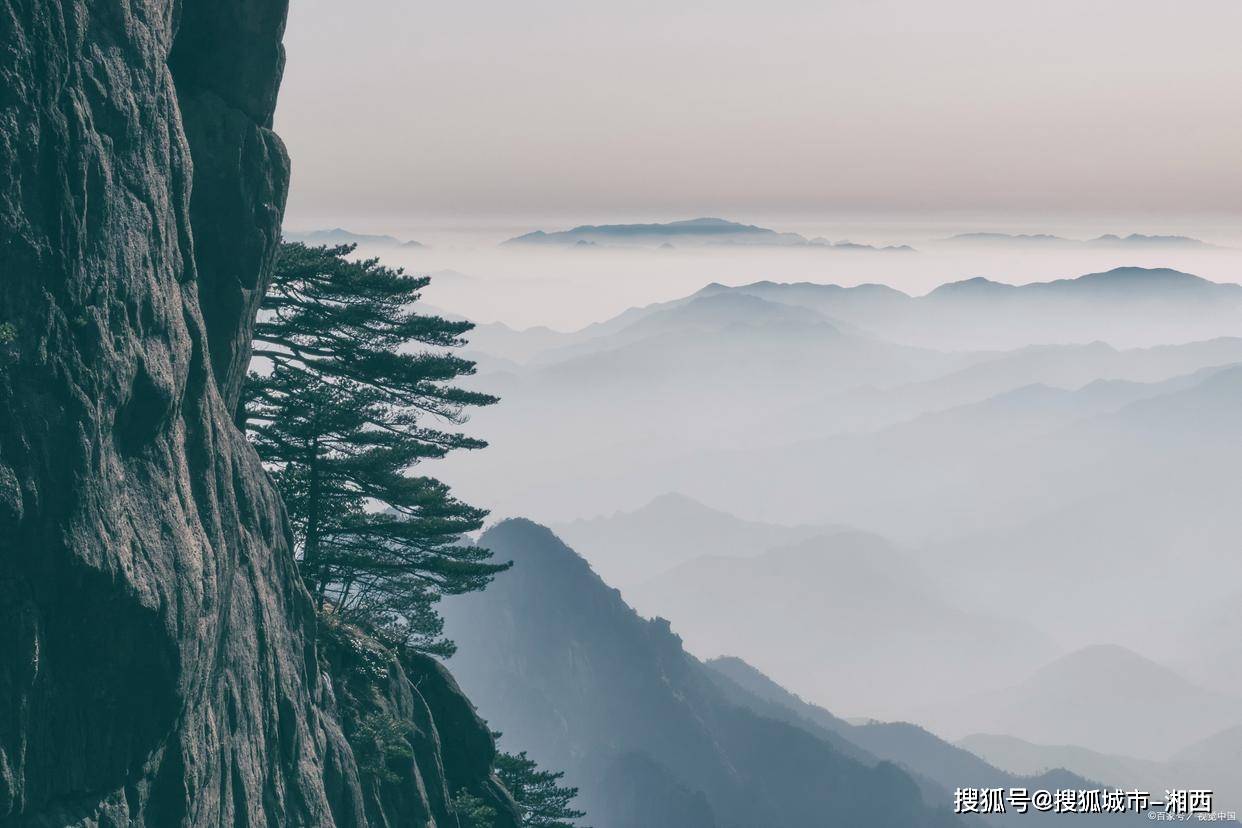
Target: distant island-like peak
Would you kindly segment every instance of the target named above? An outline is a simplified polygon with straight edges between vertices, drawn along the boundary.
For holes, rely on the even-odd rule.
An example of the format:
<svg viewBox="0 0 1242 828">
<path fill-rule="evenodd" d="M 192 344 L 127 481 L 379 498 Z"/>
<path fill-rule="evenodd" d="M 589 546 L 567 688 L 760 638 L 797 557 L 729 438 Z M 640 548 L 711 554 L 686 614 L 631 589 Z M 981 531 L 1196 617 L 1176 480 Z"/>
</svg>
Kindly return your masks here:
<svg viewBox="0 0 1242 828">
<path fill-rule="evenodd" d="M 809 239 L 797 233 L 784 232 L 716 217 L 700 217 L 663 223 L 583 225 L 560 231 L 535 230 L 504 241 L 505 245 L 585 246 L 603 245 L 665 249 L 674 248 L 673 241 L 683 246 L 707 246 L 736 245 L 823 248 L 850 251 L 913 251 L 908 245 L 876 246 L 845 241 L 833 242 L 823 238 Z"/>
<path fill-rule="evenodd" d="M 1103 249 L 1114 248 L 1121 249 L 1174 247 L 1184 249 L 1218 249 L 1217 246 L 1189 236 L 1162 234 L 1151 235 L 1138 233 L 1123 235 L 1110 233 L 1087 239 L 1071 238 L 1041 233 L 970 232 L 955 235 L 942 241 L 960 245 L 984 245 L 994 247 L 1054 247 L 1072 249 Z"/>
<path fill-rule="evenodd" d="M 413 240 L 402 241 L 394 236 L 356 233 L 339 227 L 329 229 L 323 229 L 304 232 L 287 232 L 283 234 L 285 241 L 316 245 L 329 245 L 354 244 L 365 247 L 404 248 L 420 248 L 425 246 L 421 243 Z"/>
</svg>

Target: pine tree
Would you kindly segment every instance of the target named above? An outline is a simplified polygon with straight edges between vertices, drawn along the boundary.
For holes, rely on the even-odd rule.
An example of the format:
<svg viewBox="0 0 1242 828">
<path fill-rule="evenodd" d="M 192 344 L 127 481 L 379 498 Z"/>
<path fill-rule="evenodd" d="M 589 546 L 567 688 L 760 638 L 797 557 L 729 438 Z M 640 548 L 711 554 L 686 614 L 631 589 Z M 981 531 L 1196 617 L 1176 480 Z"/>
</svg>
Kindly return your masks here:
<svg viewBox="0 0 1242 828">
<path fill-rule="evenodd" d="M 452 813 L 456 816 L 459 828 L 493 828 L 496 820 L 496 809 L 486 804 L 482 798 L 471 794 L 468 790 L 460 789 L 451 800 Z"/>
<path fill-rule="evenodd" d="M 522 809 L 522 825 L 543 828 L 575 828 L 573 821 L 585 816 L 584 812 L 574 810 L 570 805 L 579 792 L 577 788 L 559 786 L 559 781 L 564 776 L 563 772 L 553 772 L 540 770 L 524 751 L 518 754 L 498 753 L 495 764 L 495 770 L 498 778 Z"/>
<path fill-rule="evenodd" d="M 422 461 L 442 457 L 454 449 L 480 449 L 482 441 L 436 427 L 441 423 L 461 424 L 467 407 L 494 403 L 494 397 L 454 387 L 451 380 L 473 373 L 473 364 L 443 350 L 460 345 L 471 324 L 415 313 L 409 309 L 430 280 L 383 267 L 375 260 L 349 261 L 352 247 L 314 248 L 285 243 L 279 251 L 273 284 L 262 304 L 255 336 L 255 356 L 271 364 L 270 374 L 250 374 L 241 418 L 285 499 L 298 546 L 301 572 L 320 609 L 333 611 L 340 619 L 365 625 L 394 642 L 441 655 L 452 653 L 433 604 L 443 595 L 479 590 L 508 565 L 490 563 L 490 553 L 462 539 L 481 526 L 487 513 L 456 500 L 442 482 L 411 473 Z"/>
</svg>

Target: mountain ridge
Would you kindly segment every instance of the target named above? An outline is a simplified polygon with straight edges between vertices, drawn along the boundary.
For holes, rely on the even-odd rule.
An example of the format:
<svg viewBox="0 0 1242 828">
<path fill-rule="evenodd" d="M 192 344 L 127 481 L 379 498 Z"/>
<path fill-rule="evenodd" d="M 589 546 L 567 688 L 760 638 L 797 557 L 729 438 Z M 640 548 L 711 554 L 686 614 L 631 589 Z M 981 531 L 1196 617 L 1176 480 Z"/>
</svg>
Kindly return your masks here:
<svg viewBox="0 0 1242 828">
<path fill-rule="evenodd" d="M 851 286 L 830 283 L 758 281 L 734 286 L 711 282 L 684 297 L 629 308 L 605 320 L 556 335 L 562 347 L 578 345 L 623 331 L 646 318 L 706 298 L 746 294 L 772 303 L 812 310 L 851 333 L 876 337 L 893 343 L 943 349 L 1006 350 L 1040 344 L 1081 344 L 1099 339 L 1119 348 L 1149 347 L 1161 344 L 1177 344 L 1235 335 L 1242 322 L 1242 284 L 1213 281 L 1176 269 L 1122 266 L 1110 270 L 1014 285 L 980 276 L 944 283 L 923 295 L 913 295 L 886 285 L 867 283 Z M 1093 329 L 1083 315 L 1104 315 L 1104 327 Z M 976 336 L 968 338 L 961 328 L 981 327 Z M 1132 329 L 1154 326 L 1150 335 L 1138 335 Z M 1005 326 L 996 321 L 1001 314 L 1015 315 Z M 1057 321 L 1057 315 L 1068 315 L 1067 320 Z M 1158 336 L 1160 327 L 1171 331 Z"/>
<path fill-rule="evenodd" d="M 866 764 L 832 744 L 834 740 L 736 706 L 720 689 L 707 668 L 687 654 L 665 620 L 640 618 L 581 558 L 543 526 L 515 518 L 496 525 L 481 539 L 500 559 L 514 559 L 514 568 L 496 580 L 486 597 L 463 596 L 446 602 L 447 632 L 462 645 L 454 664 L 459 678 L 492 725 L 530 748 L 532 756 L 551 766 L 568 768 L 566 781 L 581 788 L 580 801 L 595 825 L 643 825 L 649 828 L 681 828 L 649 810 L 644 821 L 621 820 L 607 792 L 631 787 L 614 769 L 615 757 L 642 753 L 681 788 L 702 793 L 711 810 L 707 824 L 721 828 L 763 825 L 813 825 L 833 819 L 842 823 L 901 828 L 952 824 L 951 801 L 924 803 L 913 779 L 890 763 Z M 502 624 L 498 638 L 480 636 Z"/>
<path fill-rule="evenodd" d="M 402 240 L 390 235 L 356 233 L 339 227 L 329 229 L 324 229 L 302 232 L 286 232 L 282 235 L 286 241 L 304 243 L 310 245 L 328 245 L 355 244 L 365 247 L 385 247 L 418 248 L 426 247 L 422 243 L 412 240 Z"/>
</svg>

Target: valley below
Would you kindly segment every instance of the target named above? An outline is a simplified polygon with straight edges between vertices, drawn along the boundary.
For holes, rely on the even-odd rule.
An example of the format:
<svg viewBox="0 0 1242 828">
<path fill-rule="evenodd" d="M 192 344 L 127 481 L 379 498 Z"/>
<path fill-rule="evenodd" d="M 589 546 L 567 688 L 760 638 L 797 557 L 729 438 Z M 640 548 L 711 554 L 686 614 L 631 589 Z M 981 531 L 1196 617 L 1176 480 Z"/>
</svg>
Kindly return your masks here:
<svg viewBox="0 0 1242 828">
<path fill-rule="evenodd" d="M 487 453 L 453 459 L 446 477 L 505 516 L 543 521 L 601 577 L 601 607 L 610 586 L 639 618 L 661 619 L 693 661 L 743 664 L 781 693 L 829 713 L 839 736 L 848 721 L 912 728 L 1001 772 L 1027 776 L 1060 770 L 1107 785 L 1210 783 L 1225 806 L 1242 798 L 1236 760 L 1242 701 L 1236 670 L 1242 626 L 1236 585 L 1242 580 L 1238 423 L 1242 418 L 1242 289 L 1173 270 L 1128 267 L 1024 287 L 971 279 L 915 298 L 888 288 L 763 282 L 732 287 L 713 284 L 680 299 L 635 308 L 570 334 L 483 325 L 467 349 L 480 362 L 476 385 L 499 391 L 506 404 L 472 422 L 492 443 Z M 474 678 L 484 715 L 529 726 L 511 698 L 488 713 L 487 685 L 511 687 L 513 678 Z M 577 755 L 567 746 L 546 745 L 551 757 Z M 471 629 L 465 609 L 451 618 Z"/>
</svg>

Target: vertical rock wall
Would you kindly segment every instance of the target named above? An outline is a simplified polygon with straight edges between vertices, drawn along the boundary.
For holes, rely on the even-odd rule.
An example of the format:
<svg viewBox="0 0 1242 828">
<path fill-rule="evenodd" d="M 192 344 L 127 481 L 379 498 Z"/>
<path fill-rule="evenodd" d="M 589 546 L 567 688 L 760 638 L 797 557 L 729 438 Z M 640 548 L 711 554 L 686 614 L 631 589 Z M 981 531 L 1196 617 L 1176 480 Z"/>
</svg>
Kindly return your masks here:
<svg viewBox="0 0 1242 828">
<path fill-rule="evenodd" d="M 248 355 L 250 329 L 277 238 L 289 171 L 283 148 L 270 129 L 281 70 L 285 0 L 0 0 L 0 824 L 51 826 L 368 825 L 356 762 L 338 724 L 330 680 L 320 675 L 312 610 L 297 576 L 282 506 L 232 417 Z M 419 784 L 447 789 L 454 781 L 426 772 Z M 393 824 L 433 824 L 425 801 L 422 814 Z"/>
</svg>

